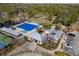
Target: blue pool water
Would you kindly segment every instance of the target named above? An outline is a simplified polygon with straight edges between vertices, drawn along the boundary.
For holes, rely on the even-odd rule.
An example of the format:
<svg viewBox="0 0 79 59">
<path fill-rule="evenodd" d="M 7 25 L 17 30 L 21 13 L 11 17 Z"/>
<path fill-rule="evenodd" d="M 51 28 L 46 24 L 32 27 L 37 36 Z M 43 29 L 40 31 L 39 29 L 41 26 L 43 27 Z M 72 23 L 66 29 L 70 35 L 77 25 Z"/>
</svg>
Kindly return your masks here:
<svg viewBox="0 0 79 59">
<path fill-rule="evenodd" d="M 36 25 L 25 23 L 24 23 L 18 26 L 15 27 L 20 28 L 21 28 L 25 30 L 25 31 L 29 31 L 34 30 L 32 29 L 39 27 Z"/>
</svg>

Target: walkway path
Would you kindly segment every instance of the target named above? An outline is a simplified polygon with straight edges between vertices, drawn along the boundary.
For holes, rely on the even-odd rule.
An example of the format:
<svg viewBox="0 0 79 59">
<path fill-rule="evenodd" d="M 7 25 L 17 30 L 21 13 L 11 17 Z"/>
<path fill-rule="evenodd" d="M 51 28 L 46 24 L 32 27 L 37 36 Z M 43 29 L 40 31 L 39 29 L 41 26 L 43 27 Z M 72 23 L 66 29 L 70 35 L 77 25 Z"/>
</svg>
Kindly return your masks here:
<svg viewBox="0 0 79 59">
<path fill-rule="evenodd" d="M 56 51 L 63 51 L 61 48 L 63 43 L 64 43 L 65 34 L 64 34 L 58 46 L 55 50 Z M 52 51 L 53 51 L 53 50 L 52 49 Z"/>
</svg>

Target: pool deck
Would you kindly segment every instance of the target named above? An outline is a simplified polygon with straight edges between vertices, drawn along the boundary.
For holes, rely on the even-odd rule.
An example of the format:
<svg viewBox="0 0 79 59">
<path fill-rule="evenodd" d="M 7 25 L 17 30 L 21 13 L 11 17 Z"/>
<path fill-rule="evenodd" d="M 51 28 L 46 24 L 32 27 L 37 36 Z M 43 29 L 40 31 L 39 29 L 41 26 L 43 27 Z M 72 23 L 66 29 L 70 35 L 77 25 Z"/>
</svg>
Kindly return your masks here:
<svg viewBox="0 0 79 59">
<path fill-rule="evenodd" d="M 30 33 L 35 31 L 36 29 L 37 28 L 33 28 L 32 30 L 27 31 L 22 28 L 16 27 L 19 26 L 22 24 L 26 23 L 27 24 L 31 24 L 35 25 L 39 27 L 39 24 L 35 23 L 34 23 L 25 22 L 21 23 L 17 25 L 13 26 L 14 27 L 17 29 L 14 31 L 20 32 L 24 35 L 26 36 L 29 32 L 30 32 Z"/>
</svg>

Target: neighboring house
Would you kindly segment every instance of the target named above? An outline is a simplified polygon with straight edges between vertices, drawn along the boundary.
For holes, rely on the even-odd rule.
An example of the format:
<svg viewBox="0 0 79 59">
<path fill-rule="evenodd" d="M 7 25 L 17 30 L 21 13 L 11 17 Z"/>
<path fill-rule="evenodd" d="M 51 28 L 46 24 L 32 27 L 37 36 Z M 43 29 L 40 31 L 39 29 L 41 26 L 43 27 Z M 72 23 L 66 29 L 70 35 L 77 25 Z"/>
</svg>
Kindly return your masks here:
<svg viewBox="0 0 79 59">
<path fill-rule="evenodd" d="M 67 34 L 67 38 L 65 40 L 65 44 L 64 42 L 63 48 L 64 52 L 70 54 L 68 55 L 72 55 L 79 56 L 79 32 L 70 32 Z"/>
<path fill-rule="evenodd" d="M 4 35 L 10 36 L 14 38 L 14 40 L 16 40 L 21 43 L 25 42 L 24 36 L 19 32 L 17 32 L 14 30 L 10 28 L 8 28 L 4 27 L 0 29 L 0 32 L 6 34 Z"/>
<path fill-rule="evenodd" d="M 56 31 L 55 26 L 51 26 L 53 27 L 49 30 L 49 32 L 52 38 L 55 42 L 58 42 L 60 38 L 61 40 L 61 36 L 63 35 L 62 27 L 61 30 L 57 30 Z"/>
<path fill-rule="evenodd" d="M 0 29 L 1 31 L 8 34 L 12 36 L 16 36 L 17 37 L 21 35 L 21 33 L 20 32 L 16 32 L 16 31 L 10 28 L 9 28 L 4 27 Z"/>
<path fill-rule="evenodd" d="M 15 25 L 16 24 L 21 23 L 25 21 L 26 21 L 26 19 L 20 18 L 17 19 L 17 18 L 13 19 L 12 20 Z"/>
</svg>

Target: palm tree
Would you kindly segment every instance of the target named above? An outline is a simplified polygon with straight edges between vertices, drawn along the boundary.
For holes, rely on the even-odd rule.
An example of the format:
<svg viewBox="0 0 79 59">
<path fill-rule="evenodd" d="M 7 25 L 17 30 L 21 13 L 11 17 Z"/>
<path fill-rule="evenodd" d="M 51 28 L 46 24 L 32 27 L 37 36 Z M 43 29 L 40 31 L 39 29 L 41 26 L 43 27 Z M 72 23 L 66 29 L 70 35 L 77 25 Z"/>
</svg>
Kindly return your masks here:
<svg viewBox="0 0 79 59">
<path fill-rule="evenodd" d="M 51 38 L 49 33 L 47 32 L 45 33 L 46 39 L 48 42 L 48 47 L 50 47 L 51 39 L 53 38 Z"/>
</svg>

